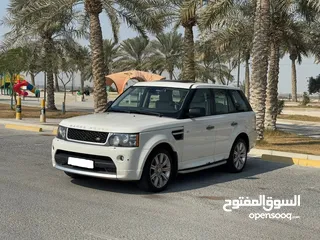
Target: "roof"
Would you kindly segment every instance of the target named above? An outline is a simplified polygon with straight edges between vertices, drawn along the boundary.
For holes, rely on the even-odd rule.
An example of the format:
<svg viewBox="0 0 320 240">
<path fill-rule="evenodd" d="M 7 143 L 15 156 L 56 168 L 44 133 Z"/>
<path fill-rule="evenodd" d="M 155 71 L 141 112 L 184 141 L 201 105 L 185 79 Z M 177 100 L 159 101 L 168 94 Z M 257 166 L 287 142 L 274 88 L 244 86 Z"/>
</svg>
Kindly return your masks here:
<svg viewBox="0 0 320 240">
<path fill-rule="evenodd" d="M 215 84 L 207 83 L 203 83 L 191 81 L 182 81 L 164 80 L 159 80 L 161 81 L 145 82 L 139 82 L 133 85 L 136 86 L 152 86 L 163 87 L 182 88 L 186 89 L 205 88 L 210 88 L 229 89 L 241 89 L 238 87 L 236 87 L 224 85 Z"/>
</svg>

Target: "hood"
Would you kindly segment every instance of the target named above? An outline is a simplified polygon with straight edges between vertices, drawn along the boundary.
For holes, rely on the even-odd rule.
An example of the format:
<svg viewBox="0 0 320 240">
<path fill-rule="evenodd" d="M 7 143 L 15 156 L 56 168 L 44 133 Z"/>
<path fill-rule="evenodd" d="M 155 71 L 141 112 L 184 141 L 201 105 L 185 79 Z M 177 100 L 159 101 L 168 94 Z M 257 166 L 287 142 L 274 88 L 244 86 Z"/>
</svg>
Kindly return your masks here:
<svg viewBox="0 0 320 240">
<path fill-rule="evenodd" d="M 93 114 L 82 116 L 74 117 L 60 121 L 60 125 L 70 128 L 82 129 L 87 130 L 107 132 L 126 133 L 135 133 L 144 131 L 148 131 L 160 129 L 167 128 L 168 124 L 175 126 L 180 124 L 179 120 L 172 118 L 154 116 L 139 114 L 120 113 L 112 112 L 106 112 L 108 113 Z"/>
</svg>

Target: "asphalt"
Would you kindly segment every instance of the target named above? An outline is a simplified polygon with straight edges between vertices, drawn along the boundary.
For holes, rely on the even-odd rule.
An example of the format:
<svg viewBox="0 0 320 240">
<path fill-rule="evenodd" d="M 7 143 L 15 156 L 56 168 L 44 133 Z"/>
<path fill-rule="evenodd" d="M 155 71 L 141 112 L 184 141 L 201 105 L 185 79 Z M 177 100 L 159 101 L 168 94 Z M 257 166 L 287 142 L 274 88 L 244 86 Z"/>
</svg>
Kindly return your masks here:
<svg viewBox="0 0 320 240">
<path fill-rule="evenodd" d="M 280 164 L 260 160 L 256 158 L 250 158 L 244 172 L 237 174 L 229 174 L 218 168 L 180 176 L 165 192 L 158 194 L 147 194 L 139 190 L 134 183 L 111 181 L 96 179 L 72 180 L 62 172 L 53 168 L 51 164 L 50 147 L 53 137 L 45 134 L 8 130 L 0 127 L 0 239 L 111 239 L 202 239 L 319 239 L 320 225 L 320 184 L 320 169 Z M 242 207 L 229 212 L 222 210 L 226 199 L 237 199 L 242 196 L 256 198 L 261 194 L 280 199 L 292 199 L 295 194 L 301 194 L 301 207 L 285 207 L 273 212 L 290 213 L 301 218 L 297 219 L 263 219 L 255 220 L 248 217 L 250 213 L 263 213 L 262 207 Z"/>
<path fill-rule="evenodd" d="M 277 127 L 280 131 L 281 130 L 293 133 L 298 135 L 311 137 L 314 138 L 320 138 L 320 123 L 312 122 L 292 121 L 286 120 L 282 120 L 282 119 L 277 121 Z"/>
</svg>

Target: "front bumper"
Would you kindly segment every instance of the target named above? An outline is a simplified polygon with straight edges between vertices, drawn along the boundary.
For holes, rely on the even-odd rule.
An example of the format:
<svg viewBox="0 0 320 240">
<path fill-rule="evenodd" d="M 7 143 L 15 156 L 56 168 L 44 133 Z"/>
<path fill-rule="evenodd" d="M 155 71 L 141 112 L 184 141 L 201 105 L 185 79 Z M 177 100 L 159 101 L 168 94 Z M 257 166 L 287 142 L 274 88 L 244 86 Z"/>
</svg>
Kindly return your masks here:
<svg viewBox="0 0 320 240">
<path fill-rule="evenodd" d="M 54 138 L 52 145 L 52 163 L 54 167 L 60 170 L 72 173 L 94 177 L 107 179 L 128 180 L 139 180 L 143 170 L 143 162 L 148 151 L 137 148 L 124 148 L 105 146 L 92 145 L 72 142 Z M 67 164 L 68 157 L 76 157 L 94 161 L 94 169 L 89 169 L 71 166 Z M 123 160 L 120 159 L 119 155 L 123 156 Z"/>
</svg>

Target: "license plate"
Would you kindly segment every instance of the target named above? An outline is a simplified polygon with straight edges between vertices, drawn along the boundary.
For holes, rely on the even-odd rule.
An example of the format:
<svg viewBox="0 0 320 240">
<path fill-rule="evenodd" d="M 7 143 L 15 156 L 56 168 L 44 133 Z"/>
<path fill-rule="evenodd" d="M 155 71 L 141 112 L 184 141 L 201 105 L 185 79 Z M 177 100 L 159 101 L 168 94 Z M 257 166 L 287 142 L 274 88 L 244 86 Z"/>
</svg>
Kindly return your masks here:
<svg viewBox="0 0 320 240">
<path fill-rule="evenodd" d="M 86 168 L 93 169 L 94 167 L 94 162 L 91 160 L 82 159 L 78 158 L 70 157 L 68 159 L 68 164 L 74 166 Z"/>
</svg>

